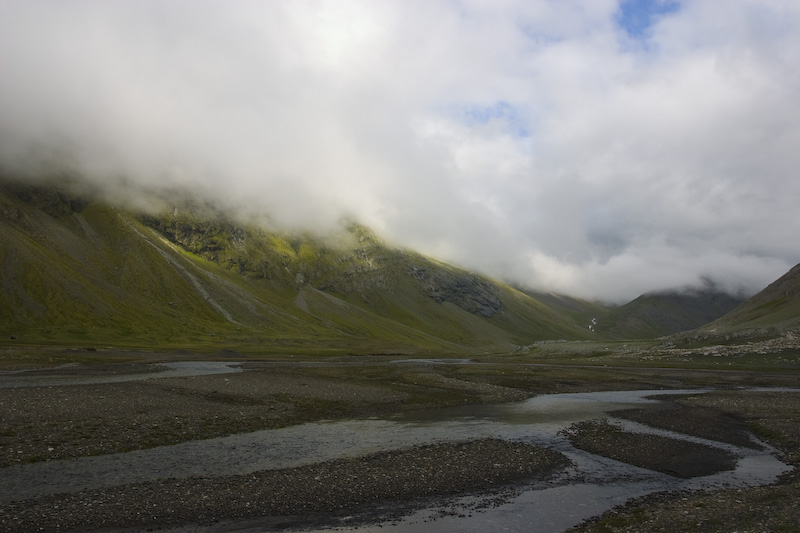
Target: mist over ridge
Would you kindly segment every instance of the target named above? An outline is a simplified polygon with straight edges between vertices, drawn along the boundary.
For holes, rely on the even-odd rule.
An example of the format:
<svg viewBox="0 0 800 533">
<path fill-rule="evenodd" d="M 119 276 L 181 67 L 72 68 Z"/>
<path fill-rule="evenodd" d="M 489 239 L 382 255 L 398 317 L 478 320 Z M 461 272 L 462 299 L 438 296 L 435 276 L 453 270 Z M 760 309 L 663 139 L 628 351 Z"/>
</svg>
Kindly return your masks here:
<svg viewBox="0 0 800 533">
<path fill-rule="evenodd" d="M 266 216 L 275 225 L 300 231 L 327 231 L 347 219 L 361 222 L 389 241 L 527 287 L 605 301 L 626 302 L 640 294 L 680 287 L 702 287 L 706 277 L 728 292 L 755 293 L 799 261 L 797 205 L 800 131 L 800 82 L 792 66 L 798 63 L 800 6 L 761 2 L 679 2 L 632 25 L 620 3 L 588 1 L 567 4 L 543 2 L 378 4 L 367 2 L 278 3 L 132 2 L 2 2 L 0 12 L 0 163 L 7 174 L 36 176 L 66 171 L 130 202 L 144 189 L 161 194 L 184 190 L 246 216 Z"/>
</svg>

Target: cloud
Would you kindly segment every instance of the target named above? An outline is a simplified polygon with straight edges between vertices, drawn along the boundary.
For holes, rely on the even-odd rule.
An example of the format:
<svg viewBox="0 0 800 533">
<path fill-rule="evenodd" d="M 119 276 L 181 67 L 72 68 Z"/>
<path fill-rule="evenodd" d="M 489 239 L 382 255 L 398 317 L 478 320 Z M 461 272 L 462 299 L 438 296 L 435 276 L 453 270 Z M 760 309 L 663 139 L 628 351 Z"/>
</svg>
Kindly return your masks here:
<svg viewBox="0 0 800 533">
<path fill-rule="evenodd" d="M 0 1 L 0 161 L 5 167 L 30 165 L 44 154 L 104 184 L 121 176 L 148 187 L 187 187 L 293 227 L 327 228 L 344 216 L 360 219 L 391 240 L 522 285 L 617 302 L 650 290 L 698 284 L 707 276 L 732 289 L 758 290 L 797 263 L 800 142 L 799 8 L 793 2 L 734 0 L 723 8 L 713 0 L 674 2 L 636 0 L 375 2 L 350 0 L 293 2 L 127 1 Z"/>
</svg>

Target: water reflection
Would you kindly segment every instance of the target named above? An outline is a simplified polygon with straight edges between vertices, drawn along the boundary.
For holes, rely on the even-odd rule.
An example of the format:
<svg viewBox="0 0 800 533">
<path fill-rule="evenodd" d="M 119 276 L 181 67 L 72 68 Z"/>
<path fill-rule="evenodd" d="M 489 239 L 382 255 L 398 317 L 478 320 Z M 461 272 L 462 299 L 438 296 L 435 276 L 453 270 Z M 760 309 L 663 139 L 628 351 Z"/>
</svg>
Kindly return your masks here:
<svg viewBox="0 0 800 533">
<path fill-rule="evenodd" d="M 156 365 L 149 365 L 145 371 L 119 374 L 108 373 L 92 376 L 78 376 L 61 374 L 57 371 L 71 367 L 68 365 L 43 371 L 22 371 L 8 372 L 0 374 L 0 388 L 19 388 L 53 386 L 65 386 L 125 382 L 161 378 L 172 378 L 234 373 L 242 372 L 239 362 L 199 361 L 160 362 Z"/>
<path fill-rule="evenodd" d="M 355 457 L 383 450 L 398 449 L 414 445 L 492 437 L 523 441 L 552 448 L 566 454 L 575 464 L 555 483 L 535 482 L 497 508 L 470 510 L 469 497 L 457 503 L 467 510 L 463 517 L 451 516 L 436 508 L 421 510 L 398 523 L 381 525 L 391 531 L 482 531 L 499 526 L 510 531 L 537 531 L 532 524 L 544 531 L 560 531 L 635 496 L 662 490 L 677 490 L 767 484 L 789 468 L 767 451 L 760 451 L 654 429 L 627 421 L 619 421 L 629 429 L 657 433 L 716 446 L 740 456 L 737 469 L 687 481 L 577 450 L 558 431 L 578 421 L 607 417 L 610 411 L 634 407 L 659 408 L 661 402 L 646 397 L 656 394 L 696 394 L 708 391 L 692 390 L 657 390 L 544 395 L 526 401 L 498 405 L 468 406 L 426 410 L 381 418 L 313 423 L 126 453 L 9 467 L 1 470 L 0 501 L 7 501 L 47 494 L 106 487 L 162 478 L 243 474 L 261 470 L 293 467 L 344 457 Z M 231 524 L 231 530 L 249 531 L 240 524 Z M 372 531 L 369 527 L 353 531 Z"/>
</svg>

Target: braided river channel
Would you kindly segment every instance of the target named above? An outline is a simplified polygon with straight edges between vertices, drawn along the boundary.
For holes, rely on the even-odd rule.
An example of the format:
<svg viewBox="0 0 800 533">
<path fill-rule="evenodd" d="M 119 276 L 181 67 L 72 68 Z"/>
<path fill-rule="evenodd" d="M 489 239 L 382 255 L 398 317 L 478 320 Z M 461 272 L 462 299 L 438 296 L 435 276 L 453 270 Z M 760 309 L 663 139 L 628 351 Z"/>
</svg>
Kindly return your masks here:
<svg viewBox="0 0 800 533">
<path fill-rule="evenodd" d="M 345 522 L 335 530 L 408 532 L 443 531 L 562 531 L 635 497 L 659 491 L 699 490 L 769 484 L 791 468 L 777 459 L 775 451 L 765 444 L 760 451 L 662 430 L 614 417 L 612 411 L 633 408 L 658 409 L 664 404 L 652 396 L 674 394 L 703 394 L 709 390 L 649 390 L 541 395 L 522 402 L 432 409 L 379 418 L 318 422 L 131 452 L 0 468 L 0 502 L 52 494 L 123 485 L 141 481 L 198 476 L 223 476 L 298 466 L 417 445 L 461 441 L 490 437 L 524 442 L 561 451 L 573 464 L 553 479 L 531 482 L 487 499 L 485 495 L 452 498 L 376 524 L 347 527 Z M 561 432 L 575 422 L 604 418 L 622 426 L 627 431 L 660 435 L 703 444 L 734 454 L 739 459 L 735 469 L 706 476 L 683 479 L 598 456 L 575 448 Z M 207 531 L 264 532 L 264 524 L 227 523 L 208 527 Z"/>
</svg>

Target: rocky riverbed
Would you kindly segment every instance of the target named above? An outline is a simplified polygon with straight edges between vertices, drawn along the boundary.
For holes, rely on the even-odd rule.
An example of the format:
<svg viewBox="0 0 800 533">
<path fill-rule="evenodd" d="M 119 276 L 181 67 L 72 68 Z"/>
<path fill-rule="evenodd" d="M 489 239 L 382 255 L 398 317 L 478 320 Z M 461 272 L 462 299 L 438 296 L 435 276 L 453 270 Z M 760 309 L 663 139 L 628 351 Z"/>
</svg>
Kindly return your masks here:
<svg viewBox="0 0 800 533">
<path fill-rule="evenodd" d="M 367 504 L 393 503 L 496 489 L 513 482 L 546 477 L 569 464 L 568 458 L 557 452 L 525 444 L 493 439 L 483 439 L 478 441 L 416 447 L 400 451 L 382 452 L 359 458 L 335 460 L 297 468 L 262 471 L 249 475 L 206 478 L 172 479 L 76 493 L 43 497 L 9 504 L 0 512 L 0 530 L 8 532 L 136 527 L 140 528 L 181 524 L 205 525 L 226 520 L 243 520 L 264 517 L 278 517 L 287 522 L 302 520 L 306 524 L 323 515 L 328 519 L 351 515 Z"/>
<path fill-rule="evenodd" d="M 637 466 L 682 478 L 705 476 L 735 468 L 737 459 L 734 455 L 705 445 L 662 436 L 624 431 L 621 427 L 603 420 L 590 420 L 575 424 L 564 431 L 573 445 L 586 451 Z"/>
<path fill-rule="evenodd" d="M 744 424 L 767 443 L 778 448 L 784 461 L 796 469 L 784 475 L 773 485 L 702 492 L 658 493 L 634 500 L 619 508 L 613 509 L 571 531 L 596 533 L 612 531 L 627 532 L 672 532 L 676 531 L 743 532 L 799 531 L 798 522 L 800 515 L 800 476 L 797 469 L 800 465 L 800 392 L 739 391 L 723 391 L 715 393 L 678 398 L 674 409 L 651 421 L 651 425 L 671 428 L 679 427 L 704 437 L 710 431 L 723 441 L 740 440 L 743 434 L 735 427 Z M 702 426 L 685 420 L 692 417 L 692 408 L 698 408 L 699 420 L 711 412 L 717 413 L 730 430 L 721 434 L 707 418 Z"/>
<path fill-rule="evenodd" d="M 0 461 L 7 466 L 119 452 L 326 419 L 372 417 L 438 407 L 516 401 L 539 393 L 589 390 L 683 388 L 705 385 L 732 387 L 754 382 L 751 372 L 677 372 L 667 369 L 592 369 L 524 366 L 514 363 L 483 362 L 448 365 L 361 359 L 300 364 L 290 362 L 246 364 L 242 373 L 232 374 L 0 390 Z M 281 468 L 240 475 L 158 480 L 64 494 L 46 495 L 5 503 L 0 508 L 0 531 L 165 527 L 187 527 L 229 520 L 256 520 L 269 530 L 291 525 L 339 524 L 348 516 L 369 516 L 369 509 L 402 509 L 436 498 L 469 493 L 479 494 L 552 475 L 568 465 L 559 453 L 520 442 L 482 438 L 474 440 L 413 447 L 289 468 Z M 797 466 L 800 429 L 800 394 L 789 392 L 746 392 L 734 390 L 682 397 L 666 409 L 617 413 L 629 420 L 732 444 L 759 446 L 749 438 L 749 431 L 784 453 L 785 461 Z M 794 524 L 797 513 L 797 483 L 794 476 L 785 476 L 780 485 L 677 495 L 661 494 L 612 512 L 583 527 L 590 531 L 618 530 L 647 531 L 679 522 L 688 528 L 719 522 L 733 531 L 766 508 L 771 521 L 752 519 L 770 531 Z M 680 451 L 680 446 L 666 439 L 643 437 L 597 423 L 573 428 L 575 442 L 599 454 L 615 453 L 614 459 L 655 469 L 653 457 Z M 89 373 L 140 373 L 147 364 L 128 364 L 124 367 L 90 368 Z M 792 384 L 792 375 L 760 373 L 756 378 L 761 385 Z M 739 500 L 759 508 L 732 514 L 728 507 Z M 701 460 L 689 461 L 688 475 L 700 475 Z M 82 374 L 80 366 L 42 373 Z M 715 452 L 723 469 L 729 458 Z"/>
</svg>

